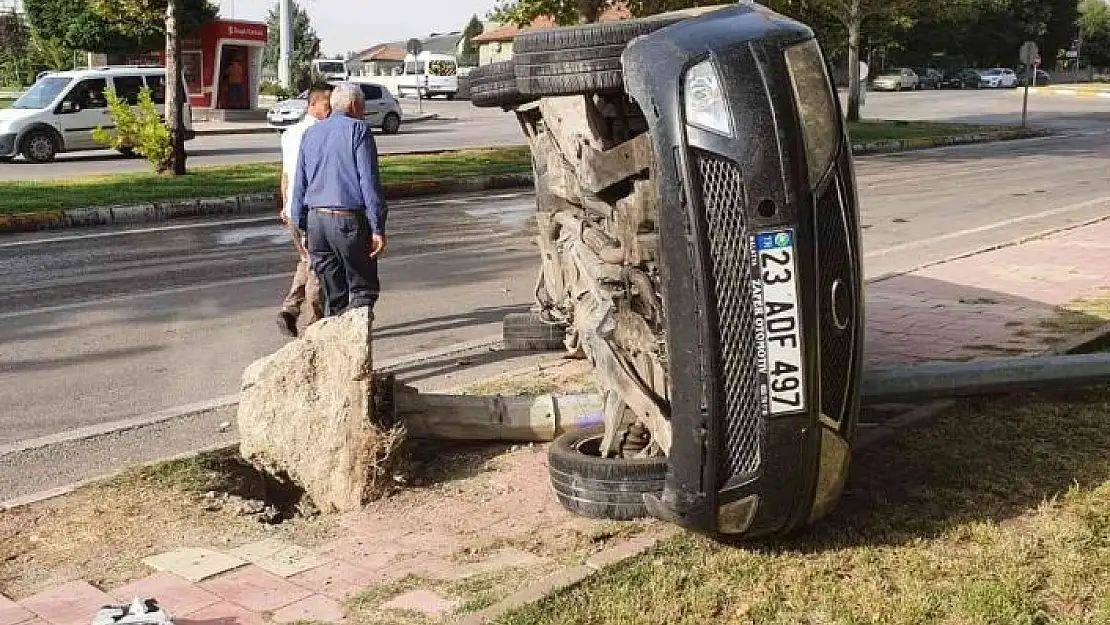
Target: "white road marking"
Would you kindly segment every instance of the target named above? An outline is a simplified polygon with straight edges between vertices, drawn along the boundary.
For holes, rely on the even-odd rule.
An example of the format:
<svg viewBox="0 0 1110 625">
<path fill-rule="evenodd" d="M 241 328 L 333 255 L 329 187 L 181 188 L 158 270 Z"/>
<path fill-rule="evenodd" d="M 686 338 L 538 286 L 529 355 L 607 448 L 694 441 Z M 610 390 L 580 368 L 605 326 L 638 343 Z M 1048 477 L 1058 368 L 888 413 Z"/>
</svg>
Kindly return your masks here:
<svg viewBox="0 0 1110 625">
<path fill-rule="evenodd" d="M 1110 203 L 1110 196 L 1104 196 L 1092 200 L 1000 221 L 973 228 L 952 232 L 934 237 L 901 244 L 865 253 L 864 258 L 875 258 L 916 248 L 925 247 L 938 242 L 954 239 L 1053 215 L 1076 211 L 1106 203 Z"/>
</svg>

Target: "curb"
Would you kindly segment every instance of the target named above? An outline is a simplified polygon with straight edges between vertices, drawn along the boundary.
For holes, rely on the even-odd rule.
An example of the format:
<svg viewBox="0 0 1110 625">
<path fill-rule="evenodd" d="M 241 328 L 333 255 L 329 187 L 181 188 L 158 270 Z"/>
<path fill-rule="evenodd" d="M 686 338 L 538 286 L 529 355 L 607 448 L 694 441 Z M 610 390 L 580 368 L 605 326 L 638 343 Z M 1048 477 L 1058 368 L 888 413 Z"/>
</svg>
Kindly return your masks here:
<svg viewBox="0 0 1110 625">
<path fill-rule="evenodd" d="M 929 138 L 883 141 L 858 144 L 853 144 L 853 153 L 857 155 L 882 154 L 905 152 L 951 146 L 981 144 L 1034 138 L 1048 136 L 1049 132 L 1041 130 L 1019 129 L 1014 129 L 994 132 L 960 135 L 936 138 Z"/>
<path fill-rule="evenodd" d="M 1030 95 L 1054 95 L 1082 97 L 1110 98 L 1110 89 L 1079 88 L 1059 87 L 1031 87 L 1029 90 Z"/>
<path fill-rule="evenodd" d="M 22 213 L 0 216 L 0 234 L 27 232 L 57 229 L 158 222 L 183 218 L 251 214 L 276 211 L 277 193 L 262 193 L 215 199 L 176 200 L 124 206 L 95 207 L 38 213 Z M 384 184 L 384 192 L 387 200 L 491 190 L 533 187 L 532 174 L 520 173 L 442 180 L 433 180 Z"/>
</svg>

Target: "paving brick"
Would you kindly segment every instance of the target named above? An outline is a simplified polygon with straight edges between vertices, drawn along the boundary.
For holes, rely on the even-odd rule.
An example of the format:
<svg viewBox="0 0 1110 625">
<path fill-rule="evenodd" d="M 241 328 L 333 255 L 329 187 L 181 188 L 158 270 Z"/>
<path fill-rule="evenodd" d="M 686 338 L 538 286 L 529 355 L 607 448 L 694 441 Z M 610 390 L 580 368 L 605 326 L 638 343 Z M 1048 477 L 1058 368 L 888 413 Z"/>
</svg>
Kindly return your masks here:
<svg viewBox="0 0 1110 625">
<path fill-rule="evenodd" d="M 512 548 L 508 548 L 497 552 L 486 559 L 479 562 L 465 565 L 456 569 L 452 575 L 452 579 L 468 579 L 473 577 L 495 573 L 511 569 L 531 568 L 544 564 L 546 560 L 523 550 Z"/>
<path fill-rule="evenodd" d="M 302 547 L 281 541 L 271 539 L 244 545 L 229 552 L 233 556 L 237 557 L 252 563 L 278 576 L 287 577 L 310 570 L 323 564 L 325 560 L 310 550 Z"/>
<path fill-rule="evenodd" d="M 211 606 L 207 607 L 184 618 L 175 620 L 175 625 L 266 625 L 262 616 L 230 602 L 221 602 Z"/>
<path fill-rule="evenodd" d="M 282 578 L 253 565 L 249 565 L 204 582 L 202 588 L 247 609 L 258 612 L 277 610 L 309 596 L 313 593 Z"/>
<path fill-rule="evenodd" d="M 460 620 L 458 625 L 484 625 L 492 621 L 509 611 L 539 601 L 548 595 L 581 582 L 593 573 L 593 569 L 583 565 L 568 568 L 545 577 L 528 587 L 521 590 L 498 603 L 484 610 L 469 615 Z"/>
<path fill-rule="evenodd" d="M 34 619 L 35 615 L 4 596 L 0 594 L 0 625 L 17 625 Z"/>
<path fill-rule="evenodd" d="M 399 596 L 381 605 L 380 610 L 410 611 L 433 617 L 439 617 L 453 612 L 459 605 L 457 601 L 445 598 L 429 590 L 418 589 Z"/>
<path fill-rule="evenodd" d="M 623 543 L 604 550 L 586 560 L 585 565 L 593 570 L 598 570 L 636 556 L 646 551 L 658 543 L 664 537 L 660 534 L 650 533 L 637 536 Z"/>
<path fill-rule="evenodd" d="M 110 594 L 117 600 L 128 603 L 136 597 L 157 599 L 159 604 L 174 618 L 188 615 L 220 602 L 220 597 L 204 590 L 198 586 L 170 573 L 162 572 L 136 581 L 114 590 Z"/>
<path fill-rule="evenodd" d="M 101 607 L 115 603 L 110 596 L 85 582 L 79 581 L 48 589 L 20 602 L 21 607 L 32 612 L 52 625 L 87 625 Z"/>
<path fill-rule="evenodd" d="M 273 613 L 272 620 L 277 623 L 289 623 L 297 621 L 306 621 L 330 623 L 337 623 L 342 621 L 344 617 L 343 607 L 333 599 L 320 595 L 313 595 L 307 598 L 285 607 Z"/>
<path fill-rule="evenodd" d="M 384 570 L 405 552 L 397 543 L 381 543 L 357 535 L 353 535 L 329 543 L 320 548 L 318 552 L 327 557 L 347 562 L 365 570 L 372 571 Z"/>
<path fill-rule="evenodd" d="M 184 548 L 146 558 L 142 562 L 157 570 L 174 574 L 189 581 L 198 582 L 246 565 L 246 561 L 230 555 L 203 548 Z"/>
<path fill-rule="evenodd" d="M 299 586 L 340 601 L 345 600 L 354 594 L 364 589 L 387 581 L 384 575 L 378 571 L 369 571 L 343 561 L 334 561 L 288 578 L 290 582 Z"/>
</svg>

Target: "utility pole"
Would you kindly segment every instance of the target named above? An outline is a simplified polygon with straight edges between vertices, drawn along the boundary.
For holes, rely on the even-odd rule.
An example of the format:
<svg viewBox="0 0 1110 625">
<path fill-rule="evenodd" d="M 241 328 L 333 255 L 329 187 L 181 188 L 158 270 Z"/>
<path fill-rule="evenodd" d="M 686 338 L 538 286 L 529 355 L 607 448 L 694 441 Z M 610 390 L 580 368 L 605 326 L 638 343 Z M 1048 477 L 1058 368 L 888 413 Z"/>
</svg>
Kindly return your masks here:
<svg viewBox="0 0 1110 625">
<path fill-rule="evenodd" d="M 293 41 L 292 25 L 293 21 L 292 8 L 292 0 L 281 0 L 279 21 L 280 25 L 278 76 L 280 85 L 288 90 L 292 85 L 291 68 Z"/>
</svg>

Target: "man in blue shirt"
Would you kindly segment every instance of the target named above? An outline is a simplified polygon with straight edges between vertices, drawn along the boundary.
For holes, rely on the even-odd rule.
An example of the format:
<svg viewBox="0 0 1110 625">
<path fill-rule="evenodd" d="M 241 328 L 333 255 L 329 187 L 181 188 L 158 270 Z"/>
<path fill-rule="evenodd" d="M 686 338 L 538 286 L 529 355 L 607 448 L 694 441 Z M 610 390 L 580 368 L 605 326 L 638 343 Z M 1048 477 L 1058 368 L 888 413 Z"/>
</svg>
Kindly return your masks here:
<svg viewBox="0 0 1110 625">
<path fill-rule="evenodd" d="M 298 227 L 306 233 L 306 245 L 311 257 L 313 269 L 323 282 L 327 316 L 337 316 L 349 309 L 363 307 L 373 308 L 380 293 L 377 259 L 385 251 L 387 210 L 380 184 L 376 144 L 368 126 L 362 121 L 365 107 L 364 95 L 356 84 L 340 83 L 333 89 L 331 99 L 332 115 L 306 130 L 302 142 L 290 212 Z"/>
</svg>

